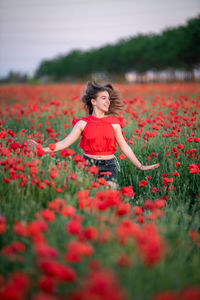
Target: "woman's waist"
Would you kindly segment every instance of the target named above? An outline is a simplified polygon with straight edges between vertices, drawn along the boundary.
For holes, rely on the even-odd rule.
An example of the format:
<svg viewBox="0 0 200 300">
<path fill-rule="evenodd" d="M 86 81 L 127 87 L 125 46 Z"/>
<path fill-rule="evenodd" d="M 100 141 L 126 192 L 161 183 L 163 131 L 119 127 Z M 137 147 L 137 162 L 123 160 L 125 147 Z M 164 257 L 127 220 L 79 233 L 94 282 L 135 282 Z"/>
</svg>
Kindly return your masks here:
<svg viewBox="0 0 200 300">
<path fill-rule="evenodd" d="M 114 154 L 109 152 L 106 152 L 109 154 L 97 154 L 99 153 L 94 154 L 84 153 L 84 155 L 87 159 L 87 157 L 92 159 L 99 160 L 109 160 L 115 158 Z"/>
</svg>

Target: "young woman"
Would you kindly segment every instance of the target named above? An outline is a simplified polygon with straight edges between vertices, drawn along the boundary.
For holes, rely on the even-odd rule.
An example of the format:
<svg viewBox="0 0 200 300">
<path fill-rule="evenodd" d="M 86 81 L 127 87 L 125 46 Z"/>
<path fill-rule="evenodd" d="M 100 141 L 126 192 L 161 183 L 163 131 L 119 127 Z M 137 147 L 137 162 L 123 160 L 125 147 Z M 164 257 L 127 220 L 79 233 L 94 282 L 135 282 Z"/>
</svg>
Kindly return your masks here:
<svg viewBox="0 0 200 300">
<path fill-rule="evenodd" d="M 85 93 L 82 100 L 89 115 L 80 119 L 73 119 L 73 129 L 67 137 L 55 144 L 56 148 L 52 151 L 48 147 L 42 148 L 45 153 L 63 150 L 71 145 L 81 136 L 80 146 L 84 152 L 83 156 L 89 165 L 94 165 L 98 167 L 99 171 L 98 176 L 103 177 L 107 180 L 111 187 L 116 188 L 117 170 L 119 165 L 114 154 L 117 149 L 116 146 L 116 141 L 120 149 L 131 162 L 135 165 L 137 169 L 144 171 L 154 169 L 159 167 L 159 163 L 152 165 L 143 166 L 136 157 L 129 145 L 126 142 L 122 134 L 121 128 L 123 128 L 123 119 L 119 115 L 121 111 L 123 111 L 124 106 L 118 91 L 113 88 L 111 84 L 101 85 L 95 82 L 88 82 Z M 28 142 L 30 146 L 36 146 L 39 144 L 30 138 Z"/>
</svg>

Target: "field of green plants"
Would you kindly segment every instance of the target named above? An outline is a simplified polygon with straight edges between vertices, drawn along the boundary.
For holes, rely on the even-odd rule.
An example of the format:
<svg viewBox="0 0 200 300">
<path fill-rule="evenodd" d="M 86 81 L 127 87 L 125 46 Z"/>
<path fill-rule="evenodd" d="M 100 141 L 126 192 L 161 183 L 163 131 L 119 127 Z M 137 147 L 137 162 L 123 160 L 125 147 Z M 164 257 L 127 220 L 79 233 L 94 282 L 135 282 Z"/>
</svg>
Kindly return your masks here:
<svg viewBox="0 0 200 300">
<path fill-rule="evenodd" d="M 86 115 L 80 99 L 85 85 L 13 85 L 0 87 L 0 279 L 0 299 L 5 300 L 29 299 L 34 300 L 130 300 L 200 300 L 200 124 L 199 120 L 200 102 L 200 83 L 172 84 L 167 85 L 160 84 L 138 85 L 115 85 L 121 92 L 125 106 L 123 135 L 142 164 L 161 163 L 158 169 L 143 172 L 135 168 L 127 158 L 118 150 L 116 154 L 121 168 L 118 174 L 118 188 L 114 190 L 110 189 L 106 181 L 95 177 L 92 168 L 88 168 L 82 157 L 82 151 L 78 141 L 68 149 L 46 155 L 40 148 L 30 148 L 26 142 L 30 137 L 46 147 L 64 138 L 72 130 L 72 119 Z"/>
</svg>

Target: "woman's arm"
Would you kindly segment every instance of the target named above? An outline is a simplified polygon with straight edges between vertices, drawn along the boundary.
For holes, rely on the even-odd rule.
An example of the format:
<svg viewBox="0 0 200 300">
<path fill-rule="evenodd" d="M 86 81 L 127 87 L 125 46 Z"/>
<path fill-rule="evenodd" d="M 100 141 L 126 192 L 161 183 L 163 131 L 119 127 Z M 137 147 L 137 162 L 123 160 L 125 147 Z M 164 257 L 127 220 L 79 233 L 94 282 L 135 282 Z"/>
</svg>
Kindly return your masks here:
<svg viewBox="0 0 200 300">
<path fill-rule="evenodd" d="M 78 121 L 72 130 L 67 137 L 66 137 L 62 140 L 56 143 L 55 144 L 55 148 L 54 150 L 50 150 L 49 147 L 42 148 L 43 151 L 47 153 L 52 152 L 54 152 L 62 150 L 70 146 L 71 145 L 79 138 L 86 123 L 86 122 L 83 121 L 82 120 Z M 27 139 L 29 140 L 27 141 L 30 146 L 36 146 L 40 144 L 31 139 Z"/>
<path fill-rule="evenodd" d="M 128 144 L 126 142 L 122 134 L 120 125 L 118 124 L 116 124 L 115 127 L 115 136 L 118 146 L 119 144 L 120 149 L 126 156 L 136 167 L 137 168 L 144 171 L 147 170 L 154 169 L 159 167 L 159 163 L 153 165 L 143 166 L 139 161 Z"/>
</svg>

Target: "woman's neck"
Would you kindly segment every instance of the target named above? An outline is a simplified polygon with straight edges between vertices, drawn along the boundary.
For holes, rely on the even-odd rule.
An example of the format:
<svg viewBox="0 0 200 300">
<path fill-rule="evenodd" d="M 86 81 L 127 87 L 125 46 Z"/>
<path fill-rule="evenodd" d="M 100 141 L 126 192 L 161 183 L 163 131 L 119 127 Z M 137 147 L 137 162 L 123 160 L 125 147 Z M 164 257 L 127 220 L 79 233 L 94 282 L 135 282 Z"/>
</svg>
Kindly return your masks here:
<svg viewBox="0 0 200 300">
<path fill-rule="evenodd" d="M 97 112 L 93 111 L 92 115 L 98 118 L 101 118 L 105 117 L 105 113 L 103 112 Z"/>
</svg>

